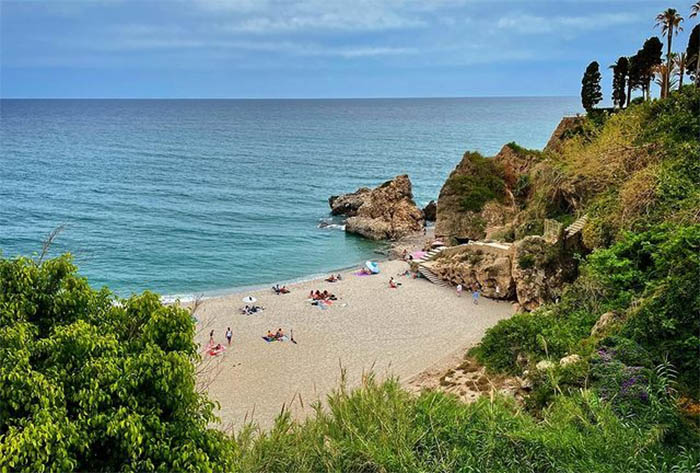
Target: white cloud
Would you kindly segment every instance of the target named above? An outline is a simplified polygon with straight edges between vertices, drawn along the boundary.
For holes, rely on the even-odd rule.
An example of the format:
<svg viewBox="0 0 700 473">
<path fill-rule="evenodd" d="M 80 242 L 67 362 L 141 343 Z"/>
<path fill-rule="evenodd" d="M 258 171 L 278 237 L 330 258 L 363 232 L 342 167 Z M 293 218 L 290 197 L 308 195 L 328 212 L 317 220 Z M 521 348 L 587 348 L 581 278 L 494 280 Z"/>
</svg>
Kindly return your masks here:
<svg viewBox="0 0 700 473">
<path fill-rule="evenodd" d="M 497 23 L 497 27 L 524 34 L 547 34 L 555 32 L 576 30 L 579 31 L 602 29 L 620 25 L 634 23 L 640 20 L 638 15 L 630 13 L 606 13 L 604 14 L 593 14 L 585 16 L 554 16 L 548 17 L 525 14 L 513 14 L 500 18 Z"/>
</svg>

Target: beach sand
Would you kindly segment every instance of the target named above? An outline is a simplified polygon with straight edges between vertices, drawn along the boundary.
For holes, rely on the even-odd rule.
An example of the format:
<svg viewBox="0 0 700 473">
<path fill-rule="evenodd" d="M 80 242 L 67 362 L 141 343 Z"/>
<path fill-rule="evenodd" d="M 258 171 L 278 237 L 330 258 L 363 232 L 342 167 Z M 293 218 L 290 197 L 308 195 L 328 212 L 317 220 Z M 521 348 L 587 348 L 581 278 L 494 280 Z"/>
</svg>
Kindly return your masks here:
<svg viewBox="0 0 700 473">
<path fill-rule="evenodd" d="M 239 293 L 203 301 L 196 311 L 199 320 L 197 340 L 204 349 L 209 340 L 209 332 L 213 329 L 215 342 L 226 344 L 225 333 L 227 326 L 233 330 L 233 341 L 224 354 L 217 357 L 203 355 L 206 361 L 199 382 L 207 387 L 210 398 L 220 403 L 221 428 L 240 428 L 244 422 L 253 420 L 262 428 L 269 428 L 284 405 L 297 419 L 311 413 L 311 402 L 324 399 L 328 393 L 339 386 L 341 367 L 346 370 L 348 386 L 357 386 L 364 372 L 371 369 L 380 378 L 393 374 L 404 381 L 470 347 L 482 337 L 486 329 L 512 314 L 512 304 L 481 298 L 477 306 L 468 292 L 459 297 L 453 289 L 433 285 L 428 280 L 396 275 L 409 267 L 400 259 L 380 263 L 381 274 L 370 276 L 356 276 L 353 271 L 342 272 L 343 280 L 335 283 L 316 280 L 290 285 L 291 293 L 278 296 L 270 289 L 243 294 Z M 311 289 L 327 290 L 340 298 L 324 311 L 306 301 Z M 240 299 L 250 293 L 266 310 L 254 315 L 243 315 L 238 310 L 245 305 Z M 281 327 L 288 336 L 292 329 L 296 345 L 289 341 L 266 343 L 262 336 Z M 402 285 L 397 289 L 388 288 L 388 280 L 392 276 Z"/>
</svg>

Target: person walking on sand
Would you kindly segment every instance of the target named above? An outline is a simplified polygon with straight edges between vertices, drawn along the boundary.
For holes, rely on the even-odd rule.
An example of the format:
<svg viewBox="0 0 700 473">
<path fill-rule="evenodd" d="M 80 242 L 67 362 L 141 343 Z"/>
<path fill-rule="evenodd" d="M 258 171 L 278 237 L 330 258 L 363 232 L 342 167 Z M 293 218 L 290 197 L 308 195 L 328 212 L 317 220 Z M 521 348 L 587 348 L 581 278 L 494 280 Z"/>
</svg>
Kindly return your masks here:
<svg viewBox="0 0 700 473">
<path fill-rule="evenodd" d="M 461 297 L 463 289 L 463 286 L 460 284 L 459 283 L 456 287 L 457 296 L 460 297 Z"/>
<path fill-rule="evenodd" d="M 228 327 L 226 331 L 225 337 L 226 337 L 229 346 L 231 345 L 232 337 L 232 332 L 230 327 Z"/>
<path fill-rule="evenodd" d="M 474 304 L 478 305 L 479 295 L 479 291 L 478 287 L 475 287 L 472 294 Z"/>
<path fill-rule="evenodd" d="M 209 343 L 210 345 L 214 345 L 214 330 L 211 330 L 210 335 Z"/>
</svg>

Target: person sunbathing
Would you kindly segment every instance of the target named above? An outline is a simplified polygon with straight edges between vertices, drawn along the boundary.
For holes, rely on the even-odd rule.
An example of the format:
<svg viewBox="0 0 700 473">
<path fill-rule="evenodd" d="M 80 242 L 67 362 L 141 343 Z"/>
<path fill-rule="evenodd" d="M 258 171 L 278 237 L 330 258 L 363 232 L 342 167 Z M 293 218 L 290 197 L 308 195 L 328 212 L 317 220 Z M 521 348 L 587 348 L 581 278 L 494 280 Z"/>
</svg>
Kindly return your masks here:
<svg viewBox="0 0 700 473">
<path fill-rule="evenodd" d="M 277 332 L 275 333 L 274 338 L 278 340 L 284 337 L 284 333 L 281 328 L 278 328 Z"/>
<path fill-rule="evenodd" d="M 392 288 L 398 288 L 398 285 L 394 280 L 392 276 L 389 281 L 389 287 Z"/>
<path fill-rule="evenodd" d="M 282 294 L 286 294 L 290 293 L 290 291 L 286 286 L 282 286 L 279 292 Z"/>
<path fill-rule="evenodd" d="M 328 282 L 332 283 L 337 281 L 337 277 L 336 279 L 335 275 L 331 274 L 328 278 L 325 279 L 326 282 Z"/>
<path fill-rule="evenodd" d="M 273 291 L 278 295 L 280 294 L 281 290 L 278 284 L 277 285 L 272 287 Z"/>
<path fill-rule="evenodd" d="M 269 330 L 268 331 L 266 337 L 271 340 L 275 338 L 274 334 Z"/>
<path fill-rule="evenodd" d="M 319 290 L 316 290 L 313 296 L 314 301 L 315 300 L 319 300 L 323 299 L 322 295 Z"/>
<path fill-rule="evenodd" d="M 342 278 L 341 274 L 338 274 L 336 278 L 337 282 L 338 281 L 342 280 Z"/>
</svg>

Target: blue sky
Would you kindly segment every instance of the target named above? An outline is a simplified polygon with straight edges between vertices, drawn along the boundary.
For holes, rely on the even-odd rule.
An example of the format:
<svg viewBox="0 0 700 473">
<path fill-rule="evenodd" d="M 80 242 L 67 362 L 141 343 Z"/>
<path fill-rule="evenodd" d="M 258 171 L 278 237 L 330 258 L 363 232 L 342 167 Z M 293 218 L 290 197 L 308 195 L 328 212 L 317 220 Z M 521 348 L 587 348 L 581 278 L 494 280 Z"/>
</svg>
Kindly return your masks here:
<svg viewBox="0 0 700 473">
<path fill-rule="evenodd" d="M 163 1 L 89 0 L 16 1 L 0 0 L 0 96 L 6 97 L 361 97 L 578 95 L 583 69 L 594 58 L 605 68 L 621 55 L 633 55 L 647 37 L 661 33 L 653 27 L 655 14 L 668 7 L 675 7 L 686 17 L 692 1 L 585 1 L 371 0 L 306 0 L 296 1 L 256 0 L 175 0 Z M 693 22 L 686 20 L 685 29 L 674 41 L 674 50 L 685 49 Z M 603 81 L 605 97 L 609 96 L 610 71 L 605 69 Z"/>
</svg>

